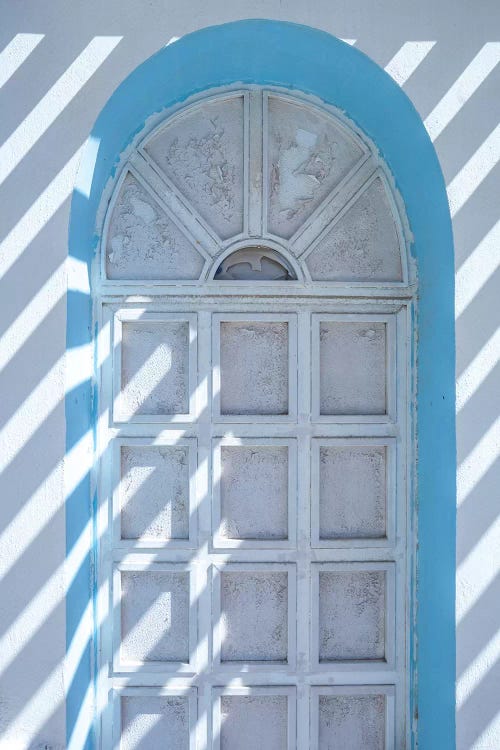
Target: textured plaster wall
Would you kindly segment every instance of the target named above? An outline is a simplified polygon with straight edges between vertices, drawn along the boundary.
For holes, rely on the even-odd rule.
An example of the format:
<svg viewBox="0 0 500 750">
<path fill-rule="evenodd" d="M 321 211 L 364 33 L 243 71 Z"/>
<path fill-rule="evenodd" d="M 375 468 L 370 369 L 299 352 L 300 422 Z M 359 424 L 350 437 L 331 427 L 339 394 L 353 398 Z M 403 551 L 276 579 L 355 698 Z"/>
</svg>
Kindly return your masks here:
<svg viewBox="0 0 500 750">
<path fill-rule="evenodd" d="M 1 445 L 0 538 L 0 748 L 65 748 L 64 701 L 65 685 L 75 654 L 70 653 L 66 672 L 62 671 L 65 651 L 64 582 L 65 529 L 63 512 L 65 285 L 69 200 L 78 164 L 78 151 L 104 103 L 129 72 L 164 44 L 199 27 L 247 17 L 266 17 L 306 23 L 350 40 L 392 74 L 410 96 L 433 136 L 447 182 L 454 219 L 457 277 L 457 337 L 459 494 L 457 568 L 457 747 L 461 750 L 498 750 L 500 739 L 498 688 L 500 680 L 500 603 L 499 520 L 500 440 L 499 338 L 500 146 L 500 6 L 493 0 L 474 3 L 423 0 L 419 4 L 389 0 L 341 0 L 334 5 L 326 0 L 236 0 L 232 2 L 105 0 L 40 3 L 29 0 L 14 2 L 0 2 L 0 84 L 0 243 L 1 304 L 0 331 Z M 173 736 L 182 728 L 184 706 L 168 705 L 177 722 L 170 725 Z M 183 582 L 164 576 L 158 584 L 183 597 Z M 252 709 L 259 722 L 263 710 L 279 716 L 280 703 L 263 708 L 255 700 Z M 331 701 L 320 708 L 323 716 L 343 708 Z M 242 711 L 242 703 L 226 701 L 223 711 Z M 140 710 L 130 699 L 125 711 Z"/>
</svg>

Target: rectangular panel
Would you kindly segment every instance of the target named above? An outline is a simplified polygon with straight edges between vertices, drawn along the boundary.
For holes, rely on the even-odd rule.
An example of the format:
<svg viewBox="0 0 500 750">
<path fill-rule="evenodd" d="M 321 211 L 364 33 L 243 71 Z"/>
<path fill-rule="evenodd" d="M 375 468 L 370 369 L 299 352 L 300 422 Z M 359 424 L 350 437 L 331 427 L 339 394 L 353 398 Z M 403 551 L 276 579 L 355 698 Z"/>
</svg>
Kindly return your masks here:
<svg viewBox="0 0 500 750">
<path fill-rule="evenodd" d="M 214 617 L 213 650 L 215 664 L 246 670 L 261 666 L 280 665 L 293 668 L 295 661 L 296 579 L 295 566 L 273 563 L 238 564 L 234 563 L 213 568 Z"/>
<path fill-rule="evenodd" d="M 261 438 L 254 439 L 234 437 L 214 440 L 213 465 L 213 530 L 215 547 L 261 548 L 291 546 L 295 541 L 296 499 L 296 445 L 294 440 Z"/>
<path fill-rule="evenodd" d="M 311 493 L 312 547 L 362 547 L 386 545 L 395 541 L 396 443 L 389 438 L 316 438 L 311 443 Z"/>
<path fill-rule="evenodd" d="M 296 316 L 257 314 L 250 316 L 241 314 L 213 315 L 214 328 L 213 339 L 213 361 L 214 371 L 213 384 L 215 417 L 235 422 L 287 420 L 293 418 L 296 412 Z"/>
<path fill-rule="evenodd" d="M 386 336 L 384 324 L 376 322 L 367 327 L 364 323 L 323 321 L 320 324 L 320 410 L 322 415 L 357 414 L 386 414 Z"/>
<path fill-rule="evenodd" d="M 325 421 L 375 422 L 395 420 L 395 317 L 388 315 L 356 315 L 326 314 L 313 316 L 312 364 L 313 378 L 313 418 Z"/>
<path fill-rule="evenodd" d="M 395 729 L 394 720 L 395 706 L 394 687 L 374 685 L 357 687 L 345 686 L 325 686 L 311 688 L 311 733 L 310 750 L 395 750 Z"/>
<path fill-rule="evenodd" d="M 115 566 L 113 579 L 115 610 L 114 639 L 114 672 L 157 671 L 193 671 L 192 656 L 195 650 L 197 633 L 195 589 L 192 571 L 187 565 L 147 562 L 129 563 L 123 562 Z"/>
<path fill-rule="evenodd" d="M 177 750 L 195 750 L 196 702 L 196 688 L 175 690 L 143 688 L 127 688 L 114 692 L 114 750 L 164 750 L 171 747 Z"/>
<path fill-rule="evenodd" d="M 357 667 L 365 669 L 369 664 L 380 670 L 382 663 L 391 668 L 394 663 L 395 579 L 394 563 L 326 563 L 311 565 L 312 589 L 311 644 L 311 660 L 313 665 L 324 668 L 336 667 L 342 663 L 352 669 Z"/>
<path fill-rule="evenodd" d="M 113 335 L 114 355 L 113 363 L 114 397 L 114 420 L 118 422 L 157 422 L 190 421 L 195 418 L 195 394 L 197 379 L 196 352 L 196 314 L 151 313 L 128 309 L 115 314 Z"/>
<path fill-rule="evenodd" d="M 115 544 L 128 547 L 155 547 L 168 546 L 191 547 L 196 545 L 197 521 L 195 503 L 196 439 L 170 439 L 127 438 L 114 440 L 113 500 L 114 504 Z"/>
<path fill-rule="evenodd" d="M 367 728 L 361 743 L 386 741 L 394 719 L 380 722 L 381 711 L 395 711 L 392 685 L 404 693 L 405 535 L 405 420 L 402 366 L 404 347 L 396 346 L 396 314 L 371 314 L 367 304 L 361 313 L 329 312 L 345 308 L 329 304 L 327 314 L 287 305 L 287 314 L 272 312 L 212 312 L 209 305 L 192 314 L 123 310 L 115 321 L 115 403 L 120 407 L 121 333 L 126 322 L 151 324 L 181 323 L 189 328 L 189 414 L 127 416 L 126 424 L 106 425 L 103 487 L 112 489 L 113 506 L 105 516 L 113 520 L 114 536 L 103 546 L 104 568 L 113 569 L 112 591 L 101 596 L 110 600 L 114 623 L 102 640 L 106 677 L 100 705 L 125 684 L 158 686 L 138 689 L 152 698 L 147 712 L 140 700 L 119 701 L 124 718 L 123 740 L 148 750 L 163 737 L 165 746 L 185 747 L 185 703 L 156 701 L 164 685 L 180 694 L 191 684 L 199 685 L 198 722 L 190 740 L 198 746 L 242 750 L 258 747 L 340 748 L 351 750 L 363 721 Z M 378 325 L 384 330 L 386 412 L 382 414 L 320 414 L 320 323 Z M 251 400 L 250 388 L 274 372 L 265 356 L 279 360 L 284 349 L 287 414 L 261 408 L 260 413 L 221 413 L 224 379 L 221 335 L 228 331 L 234 348 L 226 358 L 233 395 Z M 338 686 L 345 702 L 317 701 L 315 730 L 309 726 L 309 698 L 323 681 Z M 239 338 L 248 329 L 257 345 L 238 362 Z M 390 750 L 404 746 L 403 709 L 398 714 L 398 740 Z M 172 734 L 162 730 L 166 715 L 173 706 L 179 714 L 171 722 Z M 105 718 L 104 747 L 109 745 L 112 720 Z M 276 327 L 282 348 L 266 338 Z M 367 700 L 356 698 L 369 684 Z"/>
<path fill-rule="evenodd" d="M 242 322 L 222 321 L 220 329 L 221 412 L 225 415 L 240 414 L 280 415 L 288 413 L 288 323 Z"/>
<path fill-rule="evenodd" d="M 256 750 L 295 750 L 296 719 L 295 688 L 282 686 L 274 687 L 255 687 L 215 688 L 213 692 L 213 737 L 212 746 L 213 750 Z"/>
</svg>

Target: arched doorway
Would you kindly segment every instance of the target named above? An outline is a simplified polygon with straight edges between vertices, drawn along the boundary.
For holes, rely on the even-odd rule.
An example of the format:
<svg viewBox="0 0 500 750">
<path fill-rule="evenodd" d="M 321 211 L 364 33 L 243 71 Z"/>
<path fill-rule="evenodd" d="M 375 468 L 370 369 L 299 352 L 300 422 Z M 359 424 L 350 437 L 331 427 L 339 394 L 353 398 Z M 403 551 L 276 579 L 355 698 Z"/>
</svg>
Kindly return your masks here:
<svg viewBox="0 0 500 750">
<path fill-rule="evenodd" d="M 412 740 L 414 605 L 415 334 L 416 271 L 404 202 L 394 188 L 393 175 L 371 139 L 326 96 L 315 96 L 298 82 L 294 90 L 265 83 L 213 85 L 153 117 L 121 154 L 116 176 L 100 194 L 100 260 L 94 272 L 99 371 L 97 560 L 98 732 L 102 747 L 160 747 L 164 740 L 184 748 L 324 748 L 334 741 L 361 748 L 410 747 Z"/>
</svg>

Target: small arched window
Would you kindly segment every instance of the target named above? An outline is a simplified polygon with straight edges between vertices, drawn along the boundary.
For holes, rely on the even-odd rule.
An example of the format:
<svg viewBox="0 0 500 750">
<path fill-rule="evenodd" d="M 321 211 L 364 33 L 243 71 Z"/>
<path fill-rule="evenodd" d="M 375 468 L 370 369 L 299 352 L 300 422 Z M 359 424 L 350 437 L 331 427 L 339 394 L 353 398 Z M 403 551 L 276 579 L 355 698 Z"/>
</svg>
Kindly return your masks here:
<svg viewBox="0 0 500 750">
<path fill-rule="evenodd" d="M 294 269 L 278 251 L 259 245 L 254 245 L 235 250 L 222 261 L 218 267 L 214 276 L 214 281 L 288 281 L 297 279 Z"/>
</svg>

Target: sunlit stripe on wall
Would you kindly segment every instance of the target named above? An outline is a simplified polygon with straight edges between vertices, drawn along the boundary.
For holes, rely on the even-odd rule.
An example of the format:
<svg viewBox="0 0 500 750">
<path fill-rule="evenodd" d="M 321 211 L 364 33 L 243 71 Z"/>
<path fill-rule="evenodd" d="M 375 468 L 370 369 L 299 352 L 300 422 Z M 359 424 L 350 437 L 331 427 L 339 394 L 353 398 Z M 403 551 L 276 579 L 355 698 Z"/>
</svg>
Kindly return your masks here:
<svg viewBox="0 0 500 750">
<path fill-rule="evenodd" d="M 500 158 L 500 123 L 495 128 L 452 180 L 449 184 L 447 190 L 451 215 L 453 218 L 465 204 L 498 162 Z"/>
<path fill-rule="evenodd" d="M 471 696 L 482 680 L 486 672 L 493 667 L 496 662 L 500 660 L 500 628 L 473 660 L 459 677 L 457 681 L 457 710 L 459 710 L 470 696 Z"/>
<path fill-rule="evenodd" d="M 457 413 L 461 411 L 469 400 L 479 389 L 482 384 L 496 366 L 500 360 L 500 327 L 495 332 L 486 343 L 472 361 L 466 368 L 457 380 L 456 397 L 456 409 Z"/>
<path fill-rule="evenodd" d="M 488 42 L 482 48 L 428 116 L 424 123 L 430 137 L 434 142 L 467 101 L 474 93 L 500 61 L 500 42 Z"/>
<path fill-rule="evenodd" d="M 0 432 L 0 440 L 5 449 L 1 451 L 0 462 L 0 471 L 4 471 L 15 458 L 18 453 L 28 442 L 33 435 L 45 422 L 48 417 L 57 407 L 60 402 L 60 395 L 64 378 L 64 356 L 62 356 L 51 368 L 35 387 L 31 389 L 24 401 L 20 404 L 15 412 L 5 423 Z"/>
<path fill-rule="evenodd" d="M 19 33 L 14 37 L 0 53 L 0 89 L 9 80 L 42 40 L 45 34 L 23 33 Z"/>
<path fill-rule="evenodd" d="M 480 598 L 493 583 L 498 576 L 498 567 L 491 558 L 492 550 L 500 549 L 500 515 L 490 524 L 480 539 L 459 566 L 457 570 L 457 580 L 459 587 L 459 596 L 457 596 L 457 604 L 456 615 L 457 623 L 461 622 L 468 613 L 472 611 Z"/>
<path fill-rule="evenodd" d="M 401 86 L 405 84 L 432 49 L 436 43 L 435 41 L 409 41 L 404 43 L 396 54 L 385 67 L 385 71 Z"/>
<path fill-rule="evenodd" d="M 456 273 L 455 308 L 455 316 L 457 320 L 500 266 L 500 219 L 474 249 L 462 264 Z"/>
<path fill-rule="evenodd" d="M 29 700 L 24 703 L 16 713 L 8 727 L 3 733 L 4 739 L 0 737 L 0 750 L 25 750 L 29 747 L 44 750 L 50 746 L 45 743 L 33 744 L 31 741 L 60 708 L 60 704 L 52 702 L 46 697 L 60 694 L 65 687 L 61 684 L 62 677 L 59 663 L 39 686 Z"/>
<path fill-rule="evenodd" d="M 57 684 L 61 677 L 60 665 L 57 664 L 35 691 L 16 716 L 9 728 L 8 744 L 4 746 L 0 739 L 0 750 L 25 750 L 26 746 L 24 739 L 20 739 L 18 747 L 13 739 L 17 732 L 22 736 L 24 732 L 24 727 L 29 726 L 31 737 L 37 734 L 60 706 L 47 700 L 46 695 L 60 692 Z M 90 605 L 83 614 L 67 650 L 64 673 L 66 685 L 70 684 L 76 673 L 81 659 L 88 645 L 89 631 L 93 618 L 92 609 Z M 88 733 L 93 721 L 93 690 L 90 684 L 79 719 L 74 729 L 74 737 L 81 742 L 76 747 L 84 747 L 84 738 Z M 74 745 L 69 743 L 68 748 Z"/>
<path fill-rule="evenodd" d="M 92 533 L 91 524 L 88 525 L 69 554 L 67 560 L 58 566 L 16 618 L 0 639 L 0 676 L 5 672 L 53 613 L 57 606 L 63 601 L 65 594 L 63 583 L 68 587 L 74 579 L 85 557 L 88 553 L 88 543 Z M 72 659 L 71 664 L 76 660 Z"/>
<path fill-rule="evenodd" d="M 485 722 L 485 725 L 475 738 L 474 744 L 469 750 L 490 750 L 490 748 L 497 750 L 497 739 L 500 733 L 500 712 L 497 712 L 490 720 Z"/>
<path fill-rule="evenodd" d="M 92 730 L 94 719 L 94 693 L 93 686 L 91 683 L 87 689 L 83 698 L 78 716 L 68 739 L 67 750 L 80 750 L 87 746 L 88 738 Z"/>
<path fill-rule="evenodd" d="M 61 264 L 25 305 L 20 313 L 0 338 L 0 372 L 8 365 L 11 360 L 22 348 L 30 337 L 39 327 L 43 321 L 58 304 L 66 293 L 66 282 L 65 264 Z"/>
<path fill-rule="evenodd" d="M 4 143 L 0 148 L 0 184 L 4 181 L 82 88 L 108 57 L 121 40 L 122 36 L 103 36 L 94 38 L 73 62 Z"/>
<path fill-rule="evenodd" d="M 0 244 L 0 278 L 4 276 L 22 254 L 64 202 L 71 195 L 74 185 L 75 177 L 82 151 L 81 146 L 38 197 Z"/>
<path fill-rule="evenodd" d="M 500 455 L 500 415 L 487 431 L 486 430 L 473 449 L 459 466 L 457 476 L 457 504 L 461 505 L 488 470 L 495 462 Z"/>
<path fill-rule="evenodd" d="M 58 464 L 33 491 L 29 498 L 8 525 L 0 531 L 0 549 L 16 547 L 16 554 L 6 558 L 0 557 L 0 576 L 5 577 L 37 537 L 42 534 L 47 525 L 53 521 L 53 517 L 39 517 L 37 510 L 43 502 L 48 487 L 59 478 L 61 468 Z M 93 444 L 92 433 L 89 431 L 83 435 L 65 455 L 64 474 L 68 495 L 75 491 L 78 486 L 84 479 L 87 473 L 85 468 L 89 460 L 89 456 L 93 456 Z M 37 523 L 33 522 L 36 517 Z M 57 506 L 54 513 L 58 510 Z"/>
</svg>

